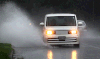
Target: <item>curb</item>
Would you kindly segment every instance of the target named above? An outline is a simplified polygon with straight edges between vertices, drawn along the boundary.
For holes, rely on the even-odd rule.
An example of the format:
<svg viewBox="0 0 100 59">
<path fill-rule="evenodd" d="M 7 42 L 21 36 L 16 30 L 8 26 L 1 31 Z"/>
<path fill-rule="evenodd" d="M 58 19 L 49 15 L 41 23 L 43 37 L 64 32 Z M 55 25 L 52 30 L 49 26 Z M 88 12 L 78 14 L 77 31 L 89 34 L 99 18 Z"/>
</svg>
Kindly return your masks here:
<svg viewBox="0 0 100 59">
<path fill-rule="evenodd" d="M 19 55 L 16 54 L 14 48 L 15 48 L 12 44 L 13 51 L 12 49 L 11 53 L 9 57 L 12 59 L 24 59 L 23 56 Z"/>
<path fill-rule="evenodd" d="M 13 57 L 13 54 L 15 54 L 14 46 L 11 46 L 13 50 L 11 52 L 9 56 L 11 59 L 15 59 Z"/>
<path fill-rule="evenodd" d="M 13 59 L 24 59 L 23 56 L 15 54 L 13 54 Z"/>
</svg>

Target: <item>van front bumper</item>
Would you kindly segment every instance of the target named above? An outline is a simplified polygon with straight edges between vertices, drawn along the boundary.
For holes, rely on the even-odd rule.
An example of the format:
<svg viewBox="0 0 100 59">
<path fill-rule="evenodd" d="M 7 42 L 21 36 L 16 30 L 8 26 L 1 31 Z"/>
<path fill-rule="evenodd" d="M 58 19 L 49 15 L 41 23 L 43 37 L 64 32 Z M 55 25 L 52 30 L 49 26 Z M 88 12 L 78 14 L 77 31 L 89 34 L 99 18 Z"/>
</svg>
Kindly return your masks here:
<svg viewBox="0 0 100 59">
<path fill-rule="evenodd" d="M 79 42 L 68 42 L 70 43 L 66 42 L 68 43 L 48 43 L 46 44 L 54 45 L 58 45 L 69 44 L 79 44 Z"/>
<path fill-rule="evenodd" d="M 51 45 L 52 44 L 57 44 L 55 45 L 60 44 L 79 44 L 79 37 L 76 35 L 57 35 L 53 36 L 47 36 L 44 38 L 44 42 Z M 58 36 L 59 37 L 60 36 L 65 36 L 67 38 L 64 40 L 59 40 Z"/>
</svg>

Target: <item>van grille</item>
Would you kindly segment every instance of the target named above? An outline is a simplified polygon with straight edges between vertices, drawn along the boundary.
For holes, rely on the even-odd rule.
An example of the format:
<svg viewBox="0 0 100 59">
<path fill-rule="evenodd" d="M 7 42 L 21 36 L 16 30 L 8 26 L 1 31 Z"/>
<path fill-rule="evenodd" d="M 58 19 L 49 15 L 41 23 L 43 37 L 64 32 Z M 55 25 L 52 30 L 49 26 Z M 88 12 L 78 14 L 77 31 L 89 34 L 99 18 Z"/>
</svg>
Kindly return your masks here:
<svg viewBox="0 0 100 59">
<path fill-rule="evenodd" d="M 48 39 L 48 43 L 60 43 L 71 42 L 77 42 L 77 39 L 73 38 L 74 39 L 67 39 L 67 41 L 59 41 L 59 39 Z"/>
</svg>

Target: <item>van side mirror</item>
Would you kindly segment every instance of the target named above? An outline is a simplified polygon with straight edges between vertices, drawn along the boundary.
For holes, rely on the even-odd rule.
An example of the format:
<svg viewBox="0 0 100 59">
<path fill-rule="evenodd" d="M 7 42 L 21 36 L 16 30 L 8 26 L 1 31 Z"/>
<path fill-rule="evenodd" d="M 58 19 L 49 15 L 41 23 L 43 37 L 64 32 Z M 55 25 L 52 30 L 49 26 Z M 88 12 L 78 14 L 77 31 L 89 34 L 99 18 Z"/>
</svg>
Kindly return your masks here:
<svg viewBox="0 0 100 59">
<path fill-rule="evenodd" d="M 87 27 L 84 21 L 78 21 L 78 26 L 79 30 L 86 31 L 88 30 L 86 29 Z"/>
<path fill-rule="evenodd" d="M 42 22 L 41 21 L 40 26 L 43 26 L 45 24 Z"/>
<path fill-rule="evenodd" d="M 78 22 L 78 27 L 83 26 L 83 22 Z"/>
</svg>

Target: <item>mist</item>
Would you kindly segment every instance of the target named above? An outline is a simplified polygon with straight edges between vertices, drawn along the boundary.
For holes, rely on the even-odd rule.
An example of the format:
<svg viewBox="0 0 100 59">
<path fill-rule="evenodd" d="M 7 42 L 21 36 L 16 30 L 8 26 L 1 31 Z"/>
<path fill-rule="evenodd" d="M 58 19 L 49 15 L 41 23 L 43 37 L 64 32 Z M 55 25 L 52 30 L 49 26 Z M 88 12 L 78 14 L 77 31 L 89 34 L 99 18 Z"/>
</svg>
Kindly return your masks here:
<svg viewBox="0 0 100 59">
<path fill-rule="evenodd" d="M 4 3 L 0 9 L 1 14 L 0 12 L 0 19 L 1 17 L 0 21 L 1 25 L 0 23 L 0 42 L 6 43 L 10 43 L 16 47 L 25 47 L 23 46 L 28 47 L 26 46 L 30 47 L 34 46 L 41 45 L 42 41 L 39 29 L 38 30 L 38 26 L 37 28 L 34 23 L 35 22 L 34 19 L 32 23 L 30 16 L 29 18 L 29 15 L 26 11 L 22 9 L 13 2 L 6 2 L 5 5 Z"/>
<path fill-rule="evenodd" d="M 88 39 L 92 40 L 91 39 L 95 40 L 100 38 L 99 34 L 100 35 L 98 28 L 93 28 L 89 27 L 88 26 L 87 31 L 82 32 L 81 36 L 79 37 L 82 39 L 90 40 Z"/>
<path fill-rule="evenodd" d="M 36 20 L 40 22 L 38 18 L 42 18 L 41 17 L 35 16 L 33 17 L 39 17 L 37 18 L 30 17 L 30 15 L 23 9 L 13 2 L 7 2 L 1 6 L 0 9 L 0 42 L 5 43 L 10 43 L 16 47 L 26 47 L 41 46 L 43 43 L 42 38 L 42 34 L 40 28 L 36 26 L 35 21 L 36 23 Z M 88 40 L 89 37 L 89 39 L 91 38 L 95 38 L 93 39 L 98 38 L 100 38 L 99 35 L 100 35 L 98 31 L 98 29 L 94 28 L 95 29 L 87 27 L 88 28 L 86 32 L 85 31 L 81 37 L 81 38 L 85 39 L 84 38 Z M 38 12 L 42 14 L 39 14 L 43 17 L 44 14 L 42 10 Z M 47 10 L 49 9 L 45 9 L 45 10 L 46 11 L 45 14 L 46 14 L 46 12 L 48 13 L 50 12 L 47 11 L 46 10 Z M 53 11 L 51 8 L 51 11 L 49 10 L 51 13 Z"/>
</svg>

